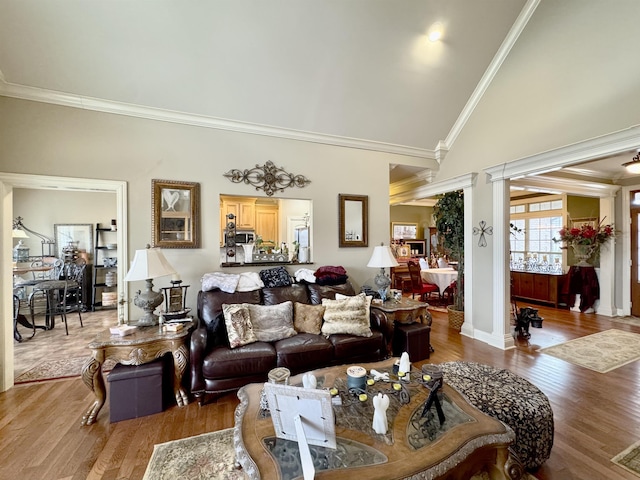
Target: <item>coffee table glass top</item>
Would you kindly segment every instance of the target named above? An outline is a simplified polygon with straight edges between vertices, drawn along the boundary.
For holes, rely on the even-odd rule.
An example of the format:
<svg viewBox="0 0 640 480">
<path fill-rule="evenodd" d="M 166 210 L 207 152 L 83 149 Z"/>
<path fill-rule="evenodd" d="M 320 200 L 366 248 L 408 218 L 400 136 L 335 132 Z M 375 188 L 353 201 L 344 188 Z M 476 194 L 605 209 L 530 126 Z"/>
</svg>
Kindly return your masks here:
<svg viewBox="0 0 640 480">
<path fill-rule="evenodd" d="M 360 431 L 388 445 L 394 445 L 393 430 L 393 423 L 403 404 L 400 393 L 393 389 L 393 384 L 399 382 L 390 369 L 379 370 L 390 375 L 390 382 L 379 381 L 367 386 L 368 401 L 360 401 L 358 394 L 350 393 L 347 384 L 346 378 L 335 378 L 332 386 L 339 390 L 340 405 L 334 404 L 333 408 L 337 427 Z M 466 414 L 443 393 L 439 396 L 446 420 L 441 426 L 435 411 L 435 405 L 423 416 L 424 402 L 412 411 L 405 433 L 407 442 L 415 450 L 427 447 L 456 425 L 474 421 L 472 417 Z M 381 464 L 387 462 L 387 457 L 380 451 L 356 441 L 337 437 L 337 450 L 309 445 L 316 472 L 317 471 Z M 285 480 L 299 478 L 303 475 L 297 442 L 274 437 L 265 437 L 262 442 L 279 467 L 281 478 Z M 387 415 L 389 427 L 387 434 L 377 434 L 372 427 L 372 420 L 374 412 L 373 402 L 369 400 L 379 393 L 388 394 L 390 401 Z M 410 375 L 412 382 L 402 382 L 405 391 L 412 397 L 427 388 L 415 381 L 422 373 L 414 369 Z M 325 388 L 325 377 L 317 377 L 317 388 Z M 269 418 L 269 411 L 261 409 L 258 415 L 261 419 Z"/>
</svg>

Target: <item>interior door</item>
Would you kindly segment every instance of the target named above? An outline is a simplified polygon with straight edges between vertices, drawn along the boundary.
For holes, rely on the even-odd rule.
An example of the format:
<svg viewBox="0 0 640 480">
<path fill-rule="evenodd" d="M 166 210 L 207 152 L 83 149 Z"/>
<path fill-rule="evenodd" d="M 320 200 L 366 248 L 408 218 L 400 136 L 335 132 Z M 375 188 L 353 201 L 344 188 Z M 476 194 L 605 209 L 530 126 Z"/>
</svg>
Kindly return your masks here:
<svg viewBox="0 0 640 480">
<path fill-rule="evenodd" d="M 640 227 L 640 191 L 633 191 L 630 193 L 631 229 L 631 298 L 632 303 L 631 308 L 631 313 L 633 316 L 640 317 Z"/>
</svg>

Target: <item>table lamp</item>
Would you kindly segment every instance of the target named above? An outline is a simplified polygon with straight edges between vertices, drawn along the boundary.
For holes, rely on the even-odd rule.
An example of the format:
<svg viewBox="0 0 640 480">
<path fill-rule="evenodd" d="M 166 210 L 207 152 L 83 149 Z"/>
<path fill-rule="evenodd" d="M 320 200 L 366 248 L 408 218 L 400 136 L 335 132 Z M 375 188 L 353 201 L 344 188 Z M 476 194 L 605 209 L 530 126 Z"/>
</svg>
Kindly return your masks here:
<svg viewBox="0 0 640 480">
<path fill-rule="evenodd" d="M 175 270 L 168 262 L 159 248 L 151 248 L 147 244 L 147 248 L 142 250 L 136 250 L 133 262 L 125 278 L 126 282 L 146 280 L 146 289 L 144 293 L 138 290 L 134 299 L 134 304 L 138 307 L 144 310 L 145 314 L 135 323 L 139 326 L 152 326 L 158 324 L 158 316 L 153 313 L 156 308 L 163 302 L 164 297 L 162 293 L 153 291 L 153 279 L 160 277 L 176 274 Z"/>
<path fill-rule="evenodd" d="M 371 267 L 380 268 L 379 273 L 375 276 L 374 281 L 377 290 L 380 295 L 382 300 L 386 300 L 387 294 L 387 290 L 391 282 L 389 276 L 386 275 L 385 268 L 399 266 L 389 246 L 382 244 L 380 246 L 376 246 L 370 259 L 366 267 Z"/>
</svg>

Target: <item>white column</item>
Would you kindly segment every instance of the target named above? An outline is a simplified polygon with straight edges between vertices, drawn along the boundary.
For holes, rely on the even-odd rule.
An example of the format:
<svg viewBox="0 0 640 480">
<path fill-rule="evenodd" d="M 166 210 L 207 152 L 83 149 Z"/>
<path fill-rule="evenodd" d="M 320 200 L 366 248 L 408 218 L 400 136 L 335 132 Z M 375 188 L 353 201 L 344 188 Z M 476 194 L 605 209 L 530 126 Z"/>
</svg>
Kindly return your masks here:
<svg viewBox="0 0 640 480">
<path fill-rule="evenodd" d="M 598 277 L 600 289 L 600 298 L 596 313 L 606 316 L 612 317 L 617 315 L 617 311 L 615 305 L 615 298 L 614 287 L 615 281 L 614 277 L 615 259 L 615 250 L 614 245 L 615 239 L 608 241 L 606 245 L 600 248 L 600 266 L 598 273 Z M 605 218 L 604 224 L 613 224 L 615 217 L 615 197 L 610 196 L 608 197 L 600 198 L 600 219 Z"/>
</svg>

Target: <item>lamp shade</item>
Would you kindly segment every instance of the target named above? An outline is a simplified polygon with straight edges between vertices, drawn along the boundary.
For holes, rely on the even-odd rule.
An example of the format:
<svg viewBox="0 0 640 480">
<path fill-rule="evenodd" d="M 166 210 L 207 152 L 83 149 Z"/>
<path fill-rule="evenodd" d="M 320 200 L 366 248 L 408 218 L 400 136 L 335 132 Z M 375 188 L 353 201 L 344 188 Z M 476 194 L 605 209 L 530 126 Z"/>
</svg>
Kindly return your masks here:
<svg viewBox="0 0 640 480">
<path fill-rule="evenodd" d="M 399 265 L 394 256 L 389 246 L 381 245 L 375 247 L 372 255 L 366 267 L 375 267 L 379 268 L 394 267 Z"/>
<path fill-rule="evenodd" d="M 25 231 L 21 229 L 17 228 L 14 228 L 12 231 L 12 238 L 29 238 L 29 237 Z"/>
<path fill-rule="evenodd" d="M 621 164 L 626 168 L 629 173 L 636 174 L 640 174 L 640 153 L 639 153 L 635 156 L 634 156 L 630 162 L 625 163 Z"/>
<path fill-rule="evenodd" d="M 165 276 L 172 275 L 177 273 L 167 260 L 162 252 L 159 248 L 147 248 L 145 249 L 136 251 L 132 264 L 125 278 L 125 281 L 134 281 L 145 280 Z"/>
</svg>

